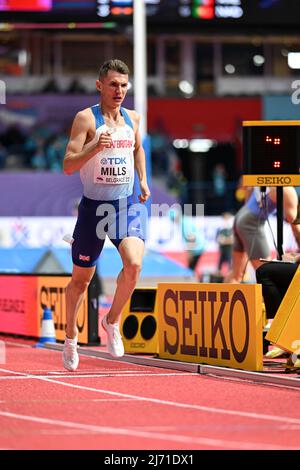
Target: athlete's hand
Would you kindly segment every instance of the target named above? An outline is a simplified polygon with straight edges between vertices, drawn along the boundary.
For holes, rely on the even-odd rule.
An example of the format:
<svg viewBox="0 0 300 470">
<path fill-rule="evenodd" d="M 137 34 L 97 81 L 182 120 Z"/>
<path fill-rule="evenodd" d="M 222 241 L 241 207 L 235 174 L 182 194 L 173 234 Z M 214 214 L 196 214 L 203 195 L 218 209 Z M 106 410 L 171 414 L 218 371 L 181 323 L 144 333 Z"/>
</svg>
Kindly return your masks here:
<svg viewBox="0 0 300 470">
<path fill-rule="evenodd" d="M 112 140 L 111 133 L 108 131 L 105 132 L 100 134 L 99 139 L 97 143 L 97 148 L 101 151 L 106 148 L 110 148 L 112 143 Z"/>
<path fill-rule="evenodd" d="M 149 199 L 151 195 L 147 182 L 140 182 L 140 186 L 141 194 L 138 196 L 140 203 L 144 203 Z"/>
</svg>

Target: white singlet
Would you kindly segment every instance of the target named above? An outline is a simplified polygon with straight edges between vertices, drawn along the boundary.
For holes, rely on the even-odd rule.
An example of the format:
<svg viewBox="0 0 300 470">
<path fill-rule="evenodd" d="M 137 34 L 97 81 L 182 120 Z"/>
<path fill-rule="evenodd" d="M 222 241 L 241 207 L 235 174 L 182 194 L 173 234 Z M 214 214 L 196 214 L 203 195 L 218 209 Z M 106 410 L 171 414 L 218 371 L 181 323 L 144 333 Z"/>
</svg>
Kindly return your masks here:
<svg viewBox="0 0 300 470">
<path fill-rule="evenodd" d="M 131 195 L 133 191 L 134 175 L 134 155 L 135 137 L 132 122 L 124 108 L 120 110 L 126 125 L 113 128 L 106 126 L 99 104 L 90 108 L 95 116 L 96 130 L 94 139 L 83 148 L 87 148 L 97 142 L 100 134 L 109 130 L 111 131 L 112 141 L 112 146 L 101 151 L 88 161 L 80 170 L 80 177 L 83 184 L 83 193 L 87 198 L 95 200 L 115 200 L 127 197 Z"/>
</svg>

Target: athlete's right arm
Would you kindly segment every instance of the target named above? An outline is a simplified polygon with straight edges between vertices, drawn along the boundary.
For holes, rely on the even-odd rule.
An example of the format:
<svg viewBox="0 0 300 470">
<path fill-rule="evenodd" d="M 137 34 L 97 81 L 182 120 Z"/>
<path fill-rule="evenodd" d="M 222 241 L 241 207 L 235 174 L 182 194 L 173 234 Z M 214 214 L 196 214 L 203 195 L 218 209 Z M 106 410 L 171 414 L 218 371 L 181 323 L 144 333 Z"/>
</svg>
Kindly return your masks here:
<svg viewBox="0 0 300 470">
<path fill-rule="evenodd" d="M 64 173 L 70 175 L 77 171 L 79 171 L 83 165 L 95 155 L 106 147 L 109 147 L 111 142 L 111 136 L 105 132 L 101 134 L 98 141 L 85 148 L 83 148 L 86 142 L 90 124 L 89 118 L 85 110 L 76 114 L 72 127 L 70 138 L 67 146 L 63 164 L 63 169 Z"/>
</svg>

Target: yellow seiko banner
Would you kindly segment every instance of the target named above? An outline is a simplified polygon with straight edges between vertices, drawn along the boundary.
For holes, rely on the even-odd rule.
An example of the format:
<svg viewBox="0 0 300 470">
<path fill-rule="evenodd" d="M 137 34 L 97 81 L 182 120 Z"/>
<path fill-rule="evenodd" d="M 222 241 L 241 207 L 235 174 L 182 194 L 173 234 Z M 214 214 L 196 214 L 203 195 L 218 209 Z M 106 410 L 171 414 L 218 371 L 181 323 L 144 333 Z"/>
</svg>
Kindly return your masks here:
<svg viewBox="0 0 300 470">
<path fill-rule="evenodd" d="M 255 284 L 236 284 L 158 283 L 158 311 L 159 357 L 163 358 L 189 362 L 203 363 L 249 370 L 259 371 L 263 369 L 262 330 L 262 300 L 261 285 Z"/>
<path fill-rule="evenodd" d="M 38 289 L 37 293 L 38 297 L 38 313 L 40 320 L 40 325 L 42 320 L 44 308 L 48 307 L 51 308 L 54 324 L 56 336 L 56 339 L 62 341 L 65 339 L 66 319 L 66 308 L 65 291 L 66 287 L 70 281 L 71 276 L 38 276 Z M 79 310 L 77 322 L 78 334 L 78 342 L 84 344 L 88 343 L 88 306 L 87 293 L 86 293 L 82 304 Z"/>
<path fill-rule="evenodd" d="M 242 180 L 243 182 L 243 186 L 272 186 L 276 187 L 281 186 L 300 186 L 300 175 L 289 175 L 273 174 L 265 175 L 261 174 L 259 175 L 243 175 Z"/>
</svg>

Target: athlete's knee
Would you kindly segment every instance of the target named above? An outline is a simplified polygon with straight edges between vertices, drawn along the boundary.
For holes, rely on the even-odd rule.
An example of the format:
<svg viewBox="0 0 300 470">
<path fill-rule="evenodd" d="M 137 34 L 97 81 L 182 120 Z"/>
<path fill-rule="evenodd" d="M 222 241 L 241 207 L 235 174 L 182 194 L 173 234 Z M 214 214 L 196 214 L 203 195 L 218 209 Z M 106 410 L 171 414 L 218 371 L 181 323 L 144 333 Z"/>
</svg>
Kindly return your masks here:
<svg viewBox="0 0 300 470">
<path fill-rule="evenodd" d="M 124 275 L 127 281 L 131 282 L 133 283 L 137 281 L 141 270 L 141 263 L 134 261 L 132 261 L 124 266 Z"/>
<path fill-rule="evenodd" d="M 90 281 L 85 279 L 72 279 L 67 288 L 68 291 L 71 292 L 76 292 L 77 294 L 81 294 L 85 292 L 89 285 Z"/>
</svg>

